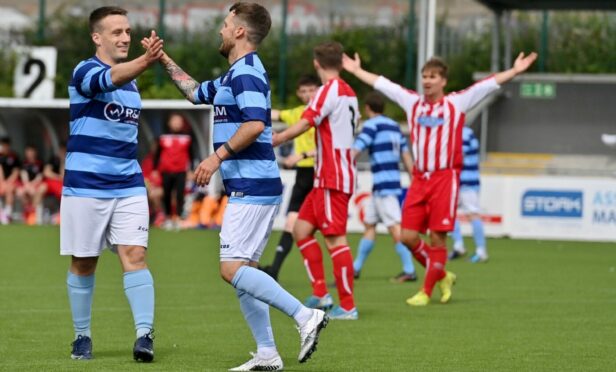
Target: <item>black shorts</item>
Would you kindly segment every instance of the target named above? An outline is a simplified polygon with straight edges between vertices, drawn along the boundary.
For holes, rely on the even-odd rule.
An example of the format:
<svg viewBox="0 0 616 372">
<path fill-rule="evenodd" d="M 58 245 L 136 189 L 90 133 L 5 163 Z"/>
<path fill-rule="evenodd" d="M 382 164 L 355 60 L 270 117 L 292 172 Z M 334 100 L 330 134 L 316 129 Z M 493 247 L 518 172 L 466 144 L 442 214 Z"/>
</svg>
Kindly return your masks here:
<svg viewBox="0 0 616 372">
<path fill-rule="evenodd" d="M 308 194 L 313 188 L 314 176 L 314 167 L 297 167 L 296 170 L 296 176 L 295 183 L 293 187 L 291 197 L 288 208 L 287 212 L 298 212 L 303 202 Z"/>
</svg>

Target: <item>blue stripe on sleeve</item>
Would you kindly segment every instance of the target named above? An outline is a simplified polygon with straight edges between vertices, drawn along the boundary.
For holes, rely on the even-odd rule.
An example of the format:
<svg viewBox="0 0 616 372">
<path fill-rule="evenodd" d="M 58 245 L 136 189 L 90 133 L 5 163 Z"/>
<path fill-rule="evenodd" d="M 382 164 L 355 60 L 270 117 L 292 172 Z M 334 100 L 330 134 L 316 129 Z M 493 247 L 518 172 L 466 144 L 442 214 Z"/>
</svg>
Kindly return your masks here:
<svg viewBox="0 0 616 372">
<path fill-rule="evenodd" d="M 195 90 L 194 97 L 195 103 L 201 103 L 205 104 L 209 102 L 208 101 L 202 89 L 203 85 L 202 83 L 196 91 Z"/>
<path fill-rule="evenodd" d="M 80 135 L 70 135 L 67 145 L 67 152 L 75 152 L 108 156 L 116 158 L 133 159 L 137 159 L 137 144 L 135 143 L 128 142 L 111 139 Z"/>
<path fill-rule="evenodd" d="M 368 126 L 369 125 L 364 125 L 364 126 L 360 134 L 361 135 L 363 135 L 371 139 L 375 137 L 376 133 L 376 131 L 375 129 Z"/>
<path fill-rule="evenodd" d="M 269 120 L 270 116 L 268 114 L 268 110 L 263 108 L 255 107 L 247 107 L 241 110 L 242 114 L 242 123 L 250 121 L 259 121 L 263 122 L 266 126 L 271 126 L 271 121 Z"/>
</svg>

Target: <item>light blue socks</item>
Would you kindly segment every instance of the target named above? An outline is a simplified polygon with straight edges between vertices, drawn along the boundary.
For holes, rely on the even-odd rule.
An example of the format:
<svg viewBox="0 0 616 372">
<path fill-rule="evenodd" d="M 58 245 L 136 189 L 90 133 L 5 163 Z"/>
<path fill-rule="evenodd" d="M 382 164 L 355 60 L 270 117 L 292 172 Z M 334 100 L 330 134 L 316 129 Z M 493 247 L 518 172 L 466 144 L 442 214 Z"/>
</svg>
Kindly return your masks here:
<svg viewBox="0 0 616 372">
<path fill-rule="evenodd" d="M 137 338 L 141 337 L 150 332 L 153 327 L 154 313 L 154 291 L 152 275 L 148 269 L 137 270 L 139 271 L 124 272 L 124 290 L 132 311 L 137 333 Z"/>
<path fill-rule="evenodd" d="M 482 220 L 479 218 L 477 218 L 472 220 L 473 237 L 474 239 L 476 249 L 476 253 L 482 256 L 487 256 L 486 243 L 484 229 Z"/>
<path fill-rule="evenodd" d="M 236 288 L 237 295 L 240 303 L 240 307 L 246 321 L 250 328 L 257 345 L 257 353 L 264 358 L 268 359 L 276 355 L 277 353 L 270 321 L 269 310 L 269 305 L 253 297 L 249 294 Z"/>
<path fill-rule="evenodd" d="M 463 238 L 461 232 L 460 222 L 456 219 L 453 232 L 451 234 L 453 241 L 453 247 L 455 251 L 461 252 L 465 252 L 464 243 Z"/>
<path fill-rule="evenodd" d="M 297 317 L 302 311 L 304 307 L 299 301 L 285 290 L 272 278 L 264 272 L 249 266 L 243 266 L 236 271 L 231 283 L 237 290 L 245 292 L 251 296 L 281 311 L 291 317 L 293 317 L 298 321 Z"/>
<path fill-rule="evenodd" d="M 357 252 L 357 256 L 353 264 L 354 270 L 356 273 L 360 271 L 369 255 L 373 249 L 375 244 L 374 240 L 370 240 L 363 237 L 360 241 Z"/>
<path fill-rule="evenodd" d="M 411 274 L 415 273 L 415 270 L 412 259 L 412 254 L 408 249 L 402 242 L 398 242 L 395 247 L 396 251 L 400 258 L 402 263 L 403 271 L 406 274 Z"/>
<path fill-rule="evenodd" d="M 94 288 L 95 278 L 94 274 L 87 276 L 79 276 L 74 274 L 69 271 L 67 277 L 67 285 L 68 293 L 75 333 L 75 339 L 79 336 L 84 336 L 91 337 L 91 329 L 90 331 L 92 301 Z"/>
</svg>

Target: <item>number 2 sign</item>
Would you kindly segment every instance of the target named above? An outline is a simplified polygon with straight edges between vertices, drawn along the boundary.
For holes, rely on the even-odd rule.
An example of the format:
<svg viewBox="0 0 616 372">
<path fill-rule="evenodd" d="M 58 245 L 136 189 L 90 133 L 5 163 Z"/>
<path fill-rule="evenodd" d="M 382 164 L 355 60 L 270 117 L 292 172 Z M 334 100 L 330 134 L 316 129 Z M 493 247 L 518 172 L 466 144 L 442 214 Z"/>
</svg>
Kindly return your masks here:
<svg viewBox="0 0 616 372">
<path fill-rule="evenodd" d="M 14 75 L 14 93 L 16 97 L 34 99 L 54 99 L 54 82 L 56 71 L 57 50 L 53 47 L 21 47 L 16 50 L 17 58 L 17 62 Z"/>
</svg>

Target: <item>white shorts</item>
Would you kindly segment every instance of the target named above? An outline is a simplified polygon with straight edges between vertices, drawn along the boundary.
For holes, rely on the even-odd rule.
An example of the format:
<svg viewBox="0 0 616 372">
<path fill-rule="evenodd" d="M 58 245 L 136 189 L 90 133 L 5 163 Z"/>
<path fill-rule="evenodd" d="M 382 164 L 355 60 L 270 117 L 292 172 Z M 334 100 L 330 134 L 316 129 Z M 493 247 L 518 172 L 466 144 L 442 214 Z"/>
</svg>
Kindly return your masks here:
<svg viewBox="0 0 616 372">
<path fill-rule="evenodd" d="M 480 213 L 480 203 L 479 190 L 470 188 L 461 188 L 459 195 L 459 208 L 465 212 L 471 214 L 475 214 Z"/>
<path fill-rule="evenodd" d="M 103 250 L 108 247 L 115 252 L 118 245 L 134 245 L 147 247 L 148 241 L 149 215 L 147 196 L 143 195 L 121 198 L 106 199 L 70 196 L 62 195 L 60 211 L 61 215 L 60 234 L 61 255 L 70 255 L 78 257 L 95 257 L 100 256 Z"/>
<path fill-rule="evenodd" d="M 375 225 L 381 221 L 387 228 L 397 224 L 400 224 L 401 218 L 401 209 L 398 197 L 396 195 L 378 196 L 373 194 L 369 199 L 365 205 L 364 214 L 364 223 L 371 225 Z"/>
<path fill-rule="evenodd" d="M 258 262 L 264 250 L 270 235 L 275 217 L 278 213 L 279 205 L 262 205 L 248 204 L 228 203 L 224 213 L 220 236 L 220 261 L 247 261 Z"/>
</svg>

